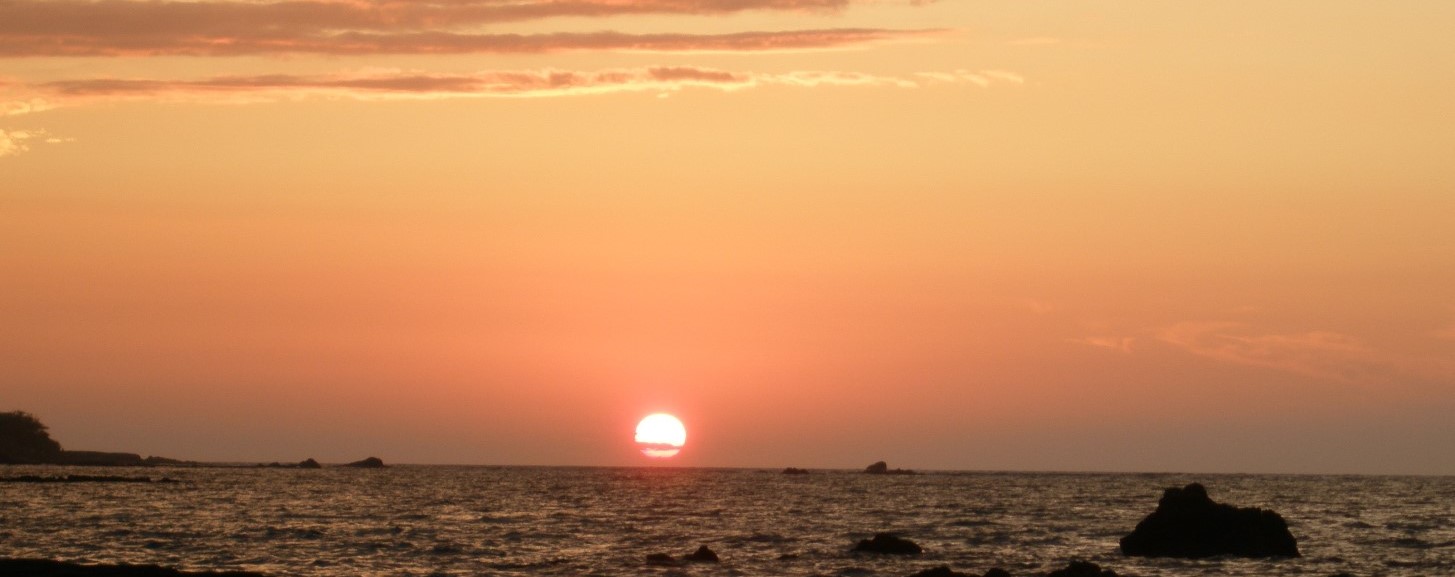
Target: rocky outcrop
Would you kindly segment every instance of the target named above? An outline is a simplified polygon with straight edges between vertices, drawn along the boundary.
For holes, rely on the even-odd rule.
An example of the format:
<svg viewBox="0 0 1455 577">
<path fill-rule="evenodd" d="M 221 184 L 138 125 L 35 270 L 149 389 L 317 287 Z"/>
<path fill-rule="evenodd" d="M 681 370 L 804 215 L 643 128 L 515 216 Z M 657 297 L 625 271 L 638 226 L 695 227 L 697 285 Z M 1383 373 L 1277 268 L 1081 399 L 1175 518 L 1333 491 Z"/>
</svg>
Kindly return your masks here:
<svg viewBox="0 0 1455 577">
<path fill-rule="evenodd" d="M 800 468 L 788 467 L 783 470 L 781 474 L 790 475 L 804 475 L 811 474 L 809 470 Z"/>
<path fill-rule="evenodd" d="M 684 557 L 687 562 L 709 563 L 718 563 L 720 560 L 717 554 L 706 546 L 704 545 L 699 547 L 695 552 Z"/>
<path fill-rule="evenodd" d="M 110 564 L 106 565 L 86 565 L 49 560 L 33 559 L 0 559 L 0 575 L 12 575 L 30 577 L 266 577 L 260 573 L 241 571 L 213 572 L 189 572 L 153 565 Z"/>
<path fill-rule="evenodd" d="M 858 542 L 852 551 L 884 554 L 915 555 L 923 553 L 923 549 L 918 544 L 890 533 L 878 533 L 871 539 L 865 539 Z"/>
<path fill-rule="evenodd" d="M 1047 574 L 1046 577 L 1118 577 L 1114 571 L 1108 569 L 1104 569 L 1094 563 L 1083 561 L 1071 561 L 1067 567 Z"/>
<path fill-rule="evenodd" d="M 346 467 L 361 468 L 383 468 L 386 466 L 381 459 L 374 457 L 369 457 L 359 461 L 349 463 L 345 465 Z"/>
<path fill-rule="evenodd" d="M 309 458 L 297 464 L 297 468 L 304 469 L 321 469 L 322 465 L 313 458 Z"/>
<path fill-rule="evenodd" d="M 864 472 L 868 474 L 895 475 L 913 475 L 917 472 L 907 469 L 890 469 L 885 461 L 879 461 L 867 466 Z"/>
<path fill-rule="evenodd" d="M 1274 511 L 1256 508 L 1241 508 L 1212 501 L 1202 485 L 1194 483 L 1182 488 L 1169 488 L 1165 490 L 1156 510 L 1139 523 L 1132 533 L 1120 540 L 1122 554 L 1130 556 L 1196 558 L 1224 555 L 1243 557 L 1298 557 L 1300 553 L 1284 519 Z"/>
</svg>

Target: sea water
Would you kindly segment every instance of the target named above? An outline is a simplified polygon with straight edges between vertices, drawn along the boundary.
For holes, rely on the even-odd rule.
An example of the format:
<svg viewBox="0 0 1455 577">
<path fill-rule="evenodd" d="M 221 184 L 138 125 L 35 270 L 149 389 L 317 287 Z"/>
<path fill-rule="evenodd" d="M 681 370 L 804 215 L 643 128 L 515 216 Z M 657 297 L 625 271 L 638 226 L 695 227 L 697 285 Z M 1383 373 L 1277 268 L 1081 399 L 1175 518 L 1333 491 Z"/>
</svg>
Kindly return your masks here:
<svg viewBox="0 0 1455 577">
<path fill-rule="evenodd" d="M 909 476 L 867 475 L 851 471 L 817 471 L 806 476 L 740 469 L 463 467 L 397 466 L 381 470 L 220 468 L 106 469 L 103 474 L 176 478 L 180 483 L 0 484 L 0 557 L 35 557 L 87 563 L 152 563 L 192 570 L 245 569 L 282 576 L 471 575 L 674 576 L 902 576 L 941 564 L 975 575 L 995 566 L 1025 576 L 1062 567 L 1072 559 L 1089 560 L 1128 576 L 1319 576 L 1345 572 L 1358 576 L 1455 576 L 1455 477 L 1415 477 L 1140 474 L 937 473 Z M 1145 559 L 1120 556 L 1117 542 L 1154 508 L 1164 488 L 1201 481 L 1218 502 L 1275 509 L 1287 520 L 1304 557 L 1289 559 Z M 925 554 L 911 558 L 851 553 L 852 544 L 877 532 L 893 532 L 923 545 Z M 645 564 L 648 553 L 686 554 L 705 544 L 720 555 L 722 563 L 661 567 Z M 98 474 L 96 469 L 0 466 L 0 476 Z"/>
</svg>

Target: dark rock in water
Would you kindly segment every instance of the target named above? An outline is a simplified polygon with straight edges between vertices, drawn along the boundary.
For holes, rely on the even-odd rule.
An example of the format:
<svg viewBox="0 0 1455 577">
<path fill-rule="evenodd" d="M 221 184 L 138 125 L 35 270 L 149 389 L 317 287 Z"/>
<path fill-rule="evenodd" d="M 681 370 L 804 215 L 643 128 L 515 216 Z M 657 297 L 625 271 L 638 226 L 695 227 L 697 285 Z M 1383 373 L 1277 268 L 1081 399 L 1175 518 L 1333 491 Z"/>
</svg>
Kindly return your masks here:
<svg viewBox="0 0 1455 577">
<path fill-rule="evenodd" d="M 852 551 L 876 553 L 908 555 L 921 554 L 924 550 L 914 542 L 899 537 L 891 533 L 878 533 L 871 539 L 860 540 Z"/>
<path fill-rule="evenodd" d="M 804 475 L 811 474 L 809 470 L 800 468 L 788 467 L 783 470 L 781 474 L 792 475 Z"/>
<path fill-rule="evenodd" d="M 312 458 L 309 458 L 304 461 L 298 463 L 297 468 L 308 469 L 318 469 L 322 468 L 321 464 Z"/>
<path fill-rule="evenodd" d="M 868 474 L 908 475 L 914 475 L 916 471 L 905 469 L 890 469 L 885 461 L 879 461 L 867 466 L 864 472 Z"/>
<path fill-rule="evenodd" d="M 1046 577 L 1117 577 L 1116 573 L 1108 569 L 1103 569 L 1095 563 L 1080 561 L 1071 561 L 1066 568 L 1049 573 Z"/>
<path fill-rule="evenodd" d="M 720 560 L 717 554 L 704 545 L 693 553 L 684 557 L 684 560 L 691 562 L 718 563 Z"/>
<path fill-rule="evenodd" d="M 654 553 L 646 556 L 646 564 L 650 565 L 665 566 L 675 566 L 680 564 L 680 562 L 673 558 L 671 555 L 663 553 Z"/>
<path fill-rule="evenodd" d="M 1012 577 L 1010 573 L 1006 570 L 1001 568 L 992 568 L 985 573 L 983 577 Z"/>
<path fill-rule="evenodd" d="M 1140 522 L 1132 533 L 1120 539 L 1122 554 L 1131 556 L 1197 558 L 1221 555 L 1244 557 L 1300 557 L 1295 539 L 1288 530 L 1285 520 L 1274 511 L 1256 508 L 1241 508 L 1213 502 L 1202 485 L 1194 483 L 1182 488 L 1169 488 L 1165 490 L 1156 510 Z"/>
<path fill-rule="evenodd" d="M 35 559 L 0 559 L 0 575 L 12 575 L 28 577 L 265 577 L 261 573 L 238 571 L 216 572 L 188 572 L 155 565 L 83 565 L 58 561 Z"/>
<path fill-rule="evenodd" d="M 941 566 L 920 571 L 910 575 L 909 577 L 975 577 L 969 574 L 953 571 L 949 566 Z"/>
<path fill-rule="evenodd" d="M 358 461 L 349 463 L 344 466 L 358 468 L 384 468 L 385 466 L 382 460 L 376 457 L 369 457 L 360 461 Z"/>
</svg>

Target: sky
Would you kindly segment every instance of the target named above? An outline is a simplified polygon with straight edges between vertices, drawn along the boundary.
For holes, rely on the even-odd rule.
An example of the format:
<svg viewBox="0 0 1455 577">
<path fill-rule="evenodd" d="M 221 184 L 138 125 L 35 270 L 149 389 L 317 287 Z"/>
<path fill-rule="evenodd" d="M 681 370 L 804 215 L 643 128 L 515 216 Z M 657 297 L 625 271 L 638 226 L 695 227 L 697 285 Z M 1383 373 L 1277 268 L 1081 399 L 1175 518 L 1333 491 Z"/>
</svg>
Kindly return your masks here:
<svg viewBox="0 0 1455 577">
<path fill-rule="evenodd" d="M 373 455 L 392 463 L 857 468 L 878 460 L 913 469 L 1455 474 L 1455 44 L 1455 5 L 1445 0 L 1228 2 L 972 0 L 0 0 L 0 409 L 36 413 L 65 447 L 213 461 L 350 461 Z M 637 420 L 661 411 L 686 422 L 687 446 L 669 461 L 648 461 L 632 443 Z"/>
</svg>

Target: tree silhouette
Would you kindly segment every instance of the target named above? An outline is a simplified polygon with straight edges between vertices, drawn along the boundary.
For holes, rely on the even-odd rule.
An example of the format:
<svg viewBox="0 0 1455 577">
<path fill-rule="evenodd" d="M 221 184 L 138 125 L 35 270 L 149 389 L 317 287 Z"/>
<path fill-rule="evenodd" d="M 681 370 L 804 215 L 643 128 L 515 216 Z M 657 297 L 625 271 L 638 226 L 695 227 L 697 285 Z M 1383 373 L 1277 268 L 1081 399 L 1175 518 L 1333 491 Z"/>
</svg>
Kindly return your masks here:
<svg viewBox="0 0 1455 577">
<path fill-rule="evenodd" d="M 52 462 L 61 452 L 60 444 L 50 438 L 46 426 L 31 414 L 21 411 L 0 413 L 0 464 L 31 464 Z"/>
</svg>

